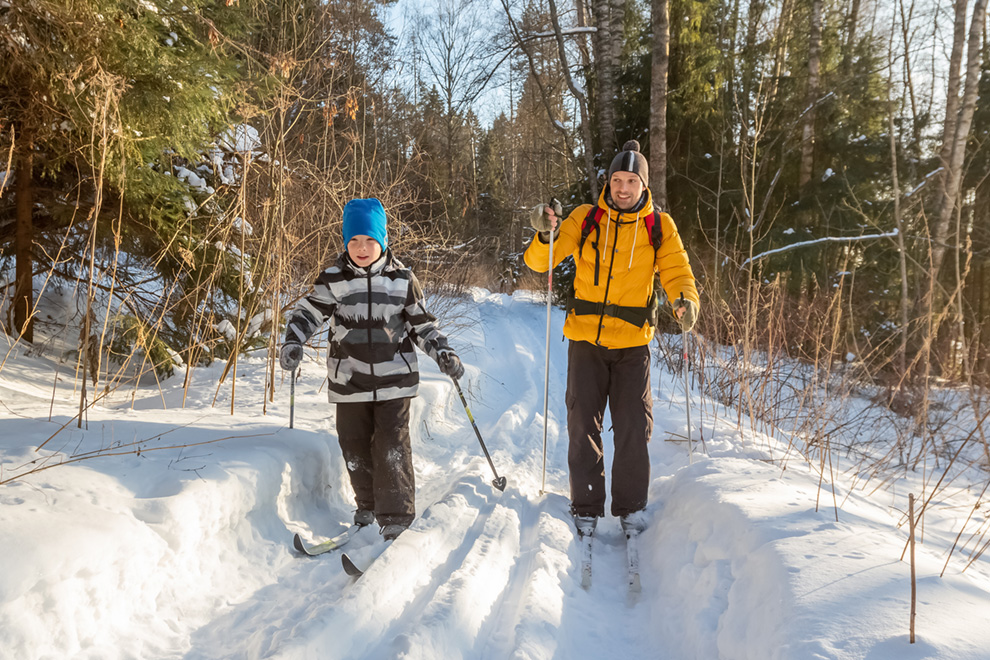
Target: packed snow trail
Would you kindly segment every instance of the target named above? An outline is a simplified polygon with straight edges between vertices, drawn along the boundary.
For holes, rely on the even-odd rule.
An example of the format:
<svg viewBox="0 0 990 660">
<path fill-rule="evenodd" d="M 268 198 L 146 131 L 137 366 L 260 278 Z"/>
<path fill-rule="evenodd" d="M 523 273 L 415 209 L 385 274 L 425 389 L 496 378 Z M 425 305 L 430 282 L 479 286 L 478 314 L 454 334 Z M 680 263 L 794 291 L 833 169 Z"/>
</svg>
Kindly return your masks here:
<svg viewBox="0 0 990 660">
<path fill-rule="evenodd" d="M 592 639 L 580 631 L 594 629 L 610 599 L 626 610 L 624 550 L 618 527 L 600 536 L 597 559 L 599 584 L 588 592 L 580 589 L 575 570 L 576 547 L 566 497 L 566 450 L 550 453 L 548 488 L 559 493 L 539 496 L 542 463 L 542 380 L 534 377 L 533 363 L 540 365 L 544 339 L 518 323 L 518 313 L 536 305 L 494 295 L 467 309 L 466 329 L 451 339 L 458 348 L 467 343 L 465 388 L 476 392 L 470 404 L 498 468 L 509 480 L 505 493 L 499 493 L 489 483 L 487 466 L 458 400 L 443 377 L 429 378 L 415 403 L 412 423 L 420 515 L 408 531 L 391 544 L 357 582 L 345 577 L 336 558 L 290 566 L 279 572 L 278 582 L 195 633 L 189 658 L 258 656 L 279 658 L 316 657 L 327 651 L 340 658 L 437 658 L 641 657 L 656 649 L 645 635 L 620 635 L 611 629 Z M 551 417 L 563 416 L 564 343 L 558 341 L 551 395 Z M 325 416 L 326 404 L 299 405 L 310 397 L 297 388 L 297 426 L 308 426 L 311 412 Z M 621 612 L 631 630 L 648 630 L 648 609 Z M 514 376 L 511 381 L 497 381 L 485 375 L 484 362 L 500 365 L 493 373 Z M 245 639 L 247 647 L 230 646 L 238 629 L 259 631 Z M 279 602 L 296 603 L 281 621 L 271 620 Z M 551 426 L 551 449 L 559 442 L 562 425 Z M 334 501 L 333 506 L 346 510 L 348 501 Z M 320 471 L 332 475 L 339 470 L 331 467 Z M 562 605 L 546 609 L 555 600 Z"/>
<path fill-rule="evenodd" d="M 379 556 L 358 581 L 345 575 L 336 551 L 310 559 L 292 549 L 294 533 L 313 543 L 345 530 L 353 512 L 352 496 L 323 386 L 323 356 L 307 355 L 296 389 L 296 429 L 288 429 L 288 382 L 263 412 L 262 395 L 267 363 L 261 355 L 240 358 L 233 416 L 226 385 L 213 409 L 221 365 L 196 370 L 187 396 L 179 374 L 158 389 L 138 391 L 90 409 L 87 431 L 66 427 L 50 448 L 67 451 L 117 447 L 128 442 L 177 448 L 104 458 L 49 470 L 0 488 L 0 658 L 182 658 L 519 659 L 648 657 L 660 660 L 921 660 L 986 660 L 988 581 L 984 563 L 968 574 L 936 579 L 944 559 L 936 549 L 919 548 L 924 601 L 919 616 L 921 644 L 907 645 L 907 566 L 896 561 L 905 539 L 894 503 L 845 492 L 840 518 L 819 503 L 819 477 L 797 458 L 784 470 L 765 461 L 766 438 L 738 430 L 708 403 L 704 431 L 713 457 L 688 464 L 686 444 L 665 441 L 685 432 L 681 374 L 653 366 L 655 432 L 650 449 L 652 472 L 647 530 L 639 537 L 642 590 L 637 603 L 628 603 L 625 541 L 617 520 L 607 515 L 595 531 L 594 582 L 587 591 L 580 586 L 578 541 L 568 512 L 564 389 L 567 357 L 559 309 L 552 318 L 547 494 L 539 494 L 542 476 L 544 305 L 530 294 L 497 295 L 475 290 L 457 313 L 458 327 L 450 339 L 468 368 L 461 384 L 507 489 L 500 493 L 451 383 L 424 359 L 421 393 L 411 408 L 418 517 L 410 529 L 386 548 L 374 525 L 357 532 L 347 551 Z M 34 449 L 70 420 L 77 403 L 70 381 L 51 390 L 52 363 L 23 355 L 0 372 L 0 399 L 19 414 L 2 417 L 3 468 L 8 471 L 38 458 Z M 610 420 L 605 416 L 606 471 L 611 469 Z"/>
</svg>

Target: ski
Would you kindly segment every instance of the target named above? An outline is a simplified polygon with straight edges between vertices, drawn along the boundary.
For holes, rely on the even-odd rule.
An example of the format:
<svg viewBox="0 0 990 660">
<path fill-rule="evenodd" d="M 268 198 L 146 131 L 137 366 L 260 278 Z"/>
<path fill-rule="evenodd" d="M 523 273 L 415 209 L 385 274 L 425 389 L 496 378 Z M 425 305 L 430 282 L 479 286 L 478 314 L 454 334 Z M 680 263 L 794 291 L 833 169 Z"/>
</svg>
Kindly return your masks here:
<svg viewBox="0 0 990 660">
<path fill-rule="evenodd" d="M 581 546 L 581 563 L 580 567 L 581 581 L 582 588 L 589 589 L 592 581 L 592 556 L 593 534 L 594 533 L 590 532 L 583 534 L 579 530 L 579 538 Z"/>
<path fill-rule="evenodd" d="M 627 583 L 629 596 L 634 599 L 641 591 L 640 573 L 639 566 L 638 541 L 639 530 L 628 530 L 626 534 L 627 574 Z"/>
<path fill-rule="evenodd" d="M 342 533 L 330 539 L 314 545 L 306 545 L 298 533 L 294 535 L 293 544 L 295 549 L 300 553 L 309 556 L 316 556 L 339 548 L 346 544 L 362 526 L 358 525 L 351 525 Z"/>
<path fill-rule="evenodd" d="M 364 571 L 359 568 L 350 558 L 346 553 L 341 553 L 341 559 L 344 571 L 347 575 L 356 578 L 363 576 Z"/>
</svg>

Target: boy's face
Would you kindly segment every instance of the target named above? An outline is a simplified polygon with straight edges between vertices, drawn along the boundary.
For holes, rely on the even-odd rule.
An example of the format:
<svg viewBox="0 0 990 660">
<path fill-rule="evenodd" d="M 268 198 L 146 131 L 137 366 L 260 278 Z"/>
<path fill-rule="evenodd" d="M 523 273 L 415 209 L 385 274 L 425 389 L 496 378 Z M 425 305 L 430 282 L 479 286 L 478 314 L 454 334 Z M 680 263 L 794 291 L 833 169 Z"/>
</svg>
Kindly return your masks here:
<svg viewBox="0 0 990 660">
<path fill-rule="evenodd" d="M 373 238 L 366 235 L 355 235 L 348 243 L 346 247 L 348 254 L 354 263 L 361 267 L 366 267 L 378 260 L 382 253 L 382 246 Z"/>
<path fill-rule="evenodd" d="M 610 193 L 613 201 L 619 210 L 627 210 L 633 208 L 642 196 L 645 186 L 639 176 L 633 172 L 617 171 L 610 178 Z"/>
</svg>

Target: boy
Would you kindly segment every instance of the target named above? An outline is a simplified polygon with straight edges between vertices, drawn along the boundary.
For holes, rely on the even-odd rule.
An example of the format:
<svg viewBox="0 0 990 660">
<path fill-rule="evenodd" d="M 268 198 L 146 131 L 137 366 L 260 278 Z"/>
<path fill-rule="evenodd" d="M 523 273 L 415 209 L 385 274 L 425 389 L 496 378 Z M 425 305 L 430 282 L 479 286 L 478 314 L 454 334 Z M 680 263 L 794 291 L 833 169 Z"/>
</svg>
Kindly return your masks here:
<svg viewBox="0 0 990 660">
<path fill-rule="evenodd" d="M 401 264 L 389 251 L 385 210 L 378 199 L 351 199 L 343 209 L 343 238 L 346 249 L 332 266 L 319 275 L 311 292 L 299 301 L 291 313 L 279 359 L 283 370 L 295 370 L 301 361 L 304 343 L 328 320 L 328 400 L 336 405 L 336 423 L 339 442 L 356 498 L 355 525 L 367 525 L 376 519 L 385 540 L 393 540 L 410 525 L 415 516 L 415 487 L 409 428 L 410 400 L 417 393 L 419 377 L 414 343 L 438 363 L 442 372 L 458 380 L 464 373 L 463 366 L 425 308 L 422 290 L 412 271 Z"/>
</svg>

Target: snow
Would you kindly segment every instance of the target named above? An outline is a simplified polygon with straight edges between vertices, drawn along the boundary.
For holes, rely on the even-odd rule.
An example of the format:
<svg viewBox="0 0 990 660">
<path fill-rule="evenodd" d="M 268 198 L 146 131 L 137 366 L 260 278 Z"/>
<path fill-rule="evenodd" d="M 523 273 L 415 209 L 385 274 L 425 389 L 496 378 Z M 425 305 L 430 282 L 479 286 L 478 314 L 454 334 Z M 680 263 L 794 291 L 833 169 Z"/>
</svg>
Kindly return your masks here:
<svg viewBox="0 0 990 660">
<path fill-rule="evenodd" d="M 207 184 L 206 180 L 191 170 L 182 166 L 176 166 L 176 177 L 185 182 L 191 187 L 201 192 L 211 194 L 216 191 Z"/>
<path fill-rule="evenodd" d="M 243 124 L 227 131 L 220 141 L 220 146 L 229 151 L 241 153 L 253 152 L 255 150 L 260 148 L 261 144 L 260 136 L 257 130 L 252 126 L 248 124 Z"/>
<path fill-rule="evenodd" d="M 232 224 L 233 228 L 238 231 L 248 236 L 253 235 L 253 226 L 248 222 L 239 216 L 234 219 Z"/>
<path fill-rule="evenodd" d="M 229 341 L 234 341 L 236 338 L 236 327 L 227 319 L 223 319 L 217 324 L 215 326 L 216 331 L 224 336 Z"/>
<path fill-rule="evenodd" d="M 292 534 L 319 541 L 342 531 L 354 507 L 325 392 L 325 352 L 308 349 L 295 389 L 295 428 L 289 430 L 289 381 L 279 372 L 274 400 L 266 402 L 263 388 L 269 367 L 264 351 L 243 356 L 221 385 L 222 362 L 192 370 L 187 394 L 182 371 L 157 387 L 121 390 L 89 408 L 84 429 L 77 429 L 78 387 L 68 366 L 14 344 L 0 370 L 0 505 L 0 650 L 9 658 L 519 658 L 628 658 L 758 660 L 987 660 L 990 571 L 983 557 L 963 573 L 966 557 L 955 554 L 940 578 L 959 523 L 970 512 L 944 492 L 928 516 L 918 552 L 918 642 L 908 644 L 910 585 L 905 549 L 907 492 L 918 492 L 930 472 L 892 475 L 883 487 L 856 488 L 858 469 L 839 452 L 822 476 L 787 444 L 736 424 L 737 415 L 692 391 L 692 422 L 700 417 L 710 458 L 699 454 L 688 464 L 686 431 L 681 371 L 655 364 L 650 502 L 640 546 L 643 591 L 636 603 L 626 599 L 623 540 L 617 520 L 604 517 L 596 535 L 593 585 L 584 591 L 577 575 L 578 551 L 568 511 L 564 389 L 567 344 L 560 340 L 563 312 L 553 310 L 546 493 L 541 495 L 545 309 L 541 298 L 521 291 L 509 296 L 474 289 L 449 321 L 453 344 L 466 364 L 462 387 L 497 469 L 509 482 L 503 494 L 489 484 L 493 476 L 451 382 L 421 355 L 422 385 L 411 411 L 418 519 L 387 550 L 374 529 L 363 529 L 347 548 L 357 557 L 381 556 L 358 582 L 344 575 L 336 551 L 311 560 L 293 554 Z M 606 470 L 611 469 L 611 439 L 606 430 Z"/>
<path fill-rule="evenodd" d="M 771 255 L 809 246 L 831 242 L 847 243 L 884 238 L 892 238 L 898 236 L 898 230 L 894 229 L 889 232 L 884 233 L 845 237 L 839 236 L 829 236 L 795 243 L 785 246 L 779 248 L 771 249 L 747 259 L 741 263 L 740 269 L 748 265 L 749 263 L 757 261 Z M 794 232 L 789 230 L 784 232 L 785 234 Z"/>
</svg>

